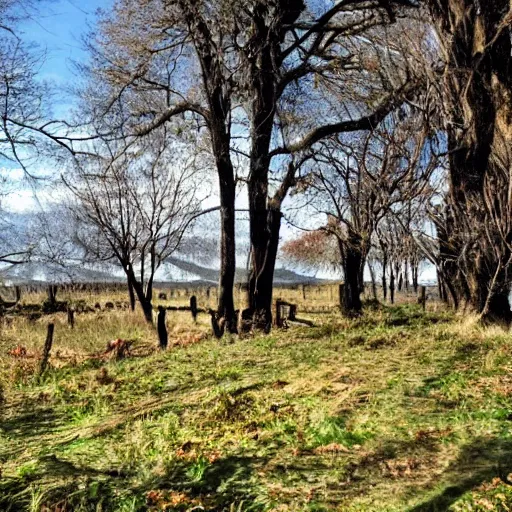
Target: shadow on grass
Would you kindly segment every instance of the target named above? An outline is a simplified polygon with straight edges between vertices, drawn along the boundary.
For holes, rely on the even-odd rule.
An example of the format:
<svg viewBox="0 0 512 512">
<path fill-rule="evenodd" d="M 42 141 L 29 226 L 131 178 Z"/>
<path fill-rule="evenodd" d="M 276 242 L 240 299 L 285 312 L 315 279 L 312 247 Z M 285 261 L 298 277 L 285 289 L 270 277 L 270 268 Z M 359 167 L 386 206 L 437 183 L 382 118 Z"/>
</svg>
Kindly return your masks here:
<svg viewBox="0 0 512 512">
<path fill-rule="evenodd" d="M 442 492 L 409 509 L 409 512 L 438 512 L 446 510 L 467 492 L 497 477 L 505 479 L 507 474 L 512 471 L 512 441 L 506 440 L 483 438 L 477 438 L 463 448 L 459 456 L 432 485 L 441 482 L 446 482 L 446 486 Z"/>
<path fill-rule="evenodd" d="M 0 433 L 11 441 L 0 444 L 0 460 L 12 457 L 18 453 L 24 451 L 28 446 L 39 445 L 49 439 L 56 433 L 65 426 L 68 419 L 64 414 L 58 413 L 51 407 L 41 407 L 33 405 L 23 409 L 14 416 L 0 419 Z"/>
<path fill-rule="evenodd" d="M 144 496 L 150 491 L 155 489 L 167 491 L 177 491 L 186 493 L 192 499 L 199 499 L 206 510 L 228 510 L 232 503 L 243 501 L 247 503 L 255 502 L 256 498 L 255 483 L 252 476 L 267 463 L 268 458 L 237 456 L 229 456 L 208 465 L 201 474 L 197 474 L 197 463 L 183 462 L 177 462 L 164 476 L 153 479 L 132 490 L 135 495 Z"/>
<path fill-rule="evenodd" d="M 167 468 L 165 473 L 145 480 L 134 486 L 134 481 L 140 481 L 136 472 L 128 473 L 114 470 L 103 470 L 85 466 L 78 466 L 69 461 L 59 459 L 54 455 L 39 458 L 40 465 L 36 472 L 18 478 L 0 479 L 0 510 L 4 511 L 25 510 L 31 495 L 31 489 L 40 489 L 44 494 L 44 504 L 52 510 L 57 506 L 60 511 L 89 510 L 118 510 L 123 503 L 134 503 L 138 505 L 133 510 L 148 510 L 148 493 L 153 492 L 164 496 L 168 493 L 182 493 L 189 500 L 183 503 L 193 504 L 195 499 L 207 510 L 215 511 L 230 510 L 232 503 L 253 503 L 251 510 L 258 510 L 262 508 L 257 503 L 257 494 L 253 474 L 267 463 L 267 459 L 254 457 L 232 456 L 202 465 L 197 461 L 177 460 Z M 50 487 L 46 489 L 46 483 L 51 483 Z"/>
<path fill-rule="evenodd" d="M 78 480 L 85 480 L 92 483 L 95 479 L 104 481 L 108 479 L 119 478 L 126 476 L 116 471 L 103 470 L 82 466 L 76 466 L 71 462 L 59 459 L 54 455 L 50 455 L 39 458 L 39 465 L 30 470 L 30 466 L 17 478 L 0 478 L 0 511 L 12 511 L 25 510 L 30 498 L 32 488 L 38 488 L 43 480 L 48 479 L 53 482 L 60 481 L 63 485 L 56 487 L 55 502 L 62 501 L 62 497 L 76 491 Z M 69 485 L 70 480 L 74 483 Z"/>
<path fill-rule="evenodd" d="M 42 433 L 46 434 L 51 433 L 64 423 L 66 417 L 56 414 L 52 408 L 31 408 L 33 409 L 23 411 L 22 413 L 7 419 L 3 418 L 0 424 L 0 431 L 4 434 L 10 437 L 14 436 L 19 439 L 24 439 L 28 437 L 35 437 Z"/>
</svg>

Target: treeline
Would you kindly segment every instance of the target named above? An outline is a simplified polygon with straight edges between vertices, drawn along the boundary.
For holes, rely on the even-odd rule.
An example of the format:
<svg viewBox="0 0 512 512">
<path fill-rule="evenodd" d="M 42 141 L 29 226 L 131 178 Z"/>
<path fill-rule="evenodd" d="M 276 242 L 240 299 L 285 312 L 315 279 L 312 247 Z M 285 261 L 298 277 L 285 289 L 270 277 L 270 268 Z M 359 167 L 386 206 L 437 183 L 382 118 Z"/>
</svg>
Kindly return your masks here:
<svg viewBox="0 0 512 512">
<path fill-rule="evenodd" d="M 283 218 L 309 232 L 286 247 L 285 255 L 307 264 L 336 266 L 344 271 L 346 311 L 359 313 L 366 266 L 375 282 L 377 269 L 384 289 L 418 284 L 419 263 L 427 258 L 437 269 L 443 296 L 456 307 L 470 307 L 488 320 L 511 322 L 509 301 L 512 231 L 511 156 L 511 14 L 508 0 L 481 2 L 473 0 L 384 0 L 327 2 L 307 0 L 117 0 L 112 11 L 101 13 L 96 30 L 87 37 L 89 64 L 80 66 L 82 84 L 76 92 L 78 105 L 75 119 L 56 122 L 45 109 L 49 96 L 38 86 L 33 49 L 12 38 L 15 15 L 2 36 L 3 147 L 5 156 L 19 163 L 28 175 L 32 158 L 52 157 L 62 169 L 63 202 L 59 238 L 52 226 L 43 228 L 44 256 L 55 260 L 116 261 L 124 270 L 132 303 L 137 299 L 150 322 L 155 271 L 188 239 L 184 234 L 208 212 L 220 212 L 220 275 L 217 318 L 233 333 L 236 329 L 233 289 L 235 276 L 237 195 L 244 191 L 250 236 L 249 312 L 257 329 L 271 326 L 273 282 Z M 204 210 L 205 199 L 217 197 L 219 205 Z M 5 2 L 5 19 L 14 5 Z"/>
</svg>

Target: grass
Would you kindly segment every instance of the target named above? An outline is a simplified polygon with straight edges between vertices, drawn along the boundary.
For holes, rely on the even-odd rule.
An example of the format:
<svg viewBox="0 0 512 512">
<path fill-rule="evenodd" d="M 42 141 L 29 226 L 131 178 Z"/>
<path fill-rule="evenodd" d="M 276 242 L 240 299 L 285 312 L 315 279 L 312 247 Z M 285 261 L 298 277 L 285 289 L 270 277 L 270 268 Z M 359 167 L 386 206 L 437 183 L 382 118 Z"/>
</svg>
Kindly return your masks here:
<svg viewBox="0 0 512 512">
<path fill-rule="evenodd" d="M 479 511 L 512 509 L 512 489 L 500 479 L 512 471 L 512 378 L 510 334 L 497 328 L 483 328 L 471 319 L 461 319 L 433 304 L 426 314 L 412 304 L 372 309 L 357 319 L 344 319 L 336 313 L 309 315 L 316 327 L 294 327 L 265 336 L 216 340 L 195 335 L 208 331 L 206 319 L 196 326 L 184 313 L 169 315 L 171 348 L 165 354 L 156 350 L 156 334 L 137 316 L 124 311 L 78 315 L 75 331 L 67 328 L 64 315 L 56 315 L 56 343 L 50 369 L 41 382 L 32 377 L 44 338 L 45 319 L 33 323 L 17 318 L 2 329 L 0 345 L 0 378 L 3 400 L 0 421 L 0 511 L 142 511 L 146 510 L 277 511 Z M 118 362 L 106 361 L 98 356 L 109 339 L 120 337 L 136 339 L 133 357 Z M 27 347 L 28 357 L 14 358 L 7 353 L 17 343 Z"/>
</svg>

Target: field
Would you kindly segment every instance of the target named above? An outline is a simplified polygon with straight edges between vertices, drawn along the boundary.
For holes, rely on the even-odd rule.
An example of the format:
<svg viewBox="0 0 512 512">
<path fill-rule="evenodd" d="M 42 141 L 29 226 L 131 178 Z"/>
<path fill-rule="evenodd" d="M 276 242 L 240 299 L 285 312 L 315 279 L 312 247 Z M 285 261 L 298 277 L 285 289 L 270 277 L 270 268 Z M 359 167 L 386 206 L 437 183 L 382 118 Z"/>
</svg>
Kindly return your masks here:
<svg viewBox="0 0 512 512">
<path fill-rule="evenodd" d="M 279 290 L 276 295 L 299 303 L 299 316 L 314 321 L 315 327 L 295 326 L 260 336 L 210 338 L 208 319 L 204 314 L 195 325 L 187 312 L 168 314 L 170 346 L 166 352 L 157 351 L 157 335 L 138 314 L 122 309 L 92 311 L 77 315 L 75 329 L 67 327 L 65 312 L 30 320 L 16 314 L 3 319 L 0 342 L 0 511 L 142 511 L 147 510 L 274 511 L 512 511 L 512 487 L 504 483 L 512 469 L 512 371 L 510 334 L 499 328 L 482 328 L 472 316 L 457 316 L 432 301 L 424 313 L 411 297 L 395 306 L 368 305 L 361 319 L 345 319 L 331 307 L 337 298 L 330 288 L 313 293 L 301 304 L 299 291 Z M 36 375 L 48 321 L 56 323 L 50 369 L 39 379 Z M 103 356 L 107 341 L 117 338 L 134 340 L 132 355 L 119 362 Z M 90 303 L 125 300 L 125 296 L 58 297 Z M 186 304 L 186 293 L 165 303 Z M 41 301 L 43 296 L 25 296 L 25 303 Z M 15 346 L 24 346 L 26 354 L 12 353 Z"/>
</svg>

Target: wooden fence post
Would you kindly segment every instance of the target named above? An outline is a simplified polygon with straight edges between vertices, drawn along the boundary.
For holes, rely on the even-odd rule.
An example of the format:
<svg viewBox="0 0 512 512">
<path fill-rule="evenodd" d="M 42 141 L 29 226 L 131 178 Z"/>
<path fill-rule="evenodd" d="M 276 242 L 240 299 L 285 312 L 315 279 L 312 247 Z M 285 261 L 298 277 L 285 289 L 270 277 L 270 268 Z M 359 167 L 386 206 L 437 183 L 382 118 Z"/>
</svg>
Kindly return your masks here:
<svg viewBox="0 0 512 512">
<path fill-rule="evenodd" d="M 426 286 L 420 286 L 420 294 L 418 300 L 418 301 L 421 305 L 424 312 L 426 309 Z"/>
<path fill-rule="evenodd" d="M 20 286 L 15 286 L 15 300 L 17 304 L 21 299 L 22 294 Z"/>
<path fill-rule="evenodd" d="M 197 316 L 198 312 L 197 303 L 197 299 L 195 295 L 193 295 L 190 299 L 190 308 L 193 319 L 196 324 L 197 322 Z"/>
<path fill-rule="evenodd" d="M 74 315 L 74 310 L 72 307 L 68 307 L 67 312 L 68 326 L 72 329 L 74 329 L 74 322 L 75 324 Z"/>
<path fill-rule="evenodd" d="M 54 328 L 54 323 L 49 323 L 47 330 L 47 335 L 45 343 L 39 371 L 39 378 L 43 375 L 47 367 L 50 355 L 53 342 Z"/>
<path fill-rule="evenodd" d="M 166 325 L 166 309 L 159 305 L 158 310 L 157 328 L 159 340 L 159 345 L 162 350 L 166 350 L 168 343 L 168 335 Z"/>
</svg>

